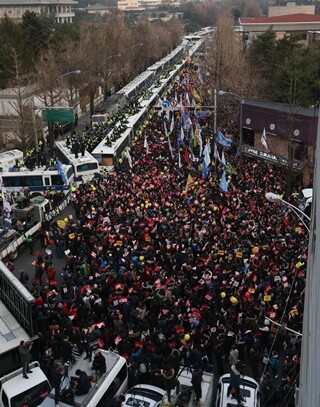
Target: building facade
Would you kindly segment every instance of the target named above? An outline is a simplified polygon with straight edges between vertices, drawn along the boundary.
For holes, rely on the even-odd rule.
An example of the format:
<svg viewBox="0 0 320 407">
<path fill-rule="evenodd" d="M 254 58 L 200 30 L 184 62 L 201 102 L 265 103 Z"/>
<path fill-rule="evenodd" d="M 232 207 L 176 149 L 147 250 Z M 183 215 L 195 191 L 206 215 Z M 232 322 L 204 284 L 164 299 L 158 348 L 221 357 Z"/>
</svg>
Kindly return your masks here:
<svg viewBox="0 0 320 407">
<path fill-rule="evenodd" d="M 262 160 L 278 165 L 287 166 L 290 159 L 294 169 L 303 173 L 304 179 L 304 184 L 308 185 L 313 172 L 314 164 L 314 153 L 317 137 L 318 108 L 305 108 L 272 102 L 266 102 L 247 99 L 242 100 L 241 118 L 242 128 L 242 148 L 243 154 L 255 157 Z M 262 133 L 265 131 L 266 136 L 267 148 L 261 143 Z"/>
<path fill-rule="evenodd" d="M 28 11 L 47 16 L 53 15 L 56 23 L 72 23 L 75 16 L 74 9 L 77 6 L 78 2 L 74 0 L 16 0 L 12 1 L 8 0 L 0 0 L 0 19 L 6 15 L 11 19 L 17 22 L 23 21 L 21 20 L 25 12 Z"/>
</svg>

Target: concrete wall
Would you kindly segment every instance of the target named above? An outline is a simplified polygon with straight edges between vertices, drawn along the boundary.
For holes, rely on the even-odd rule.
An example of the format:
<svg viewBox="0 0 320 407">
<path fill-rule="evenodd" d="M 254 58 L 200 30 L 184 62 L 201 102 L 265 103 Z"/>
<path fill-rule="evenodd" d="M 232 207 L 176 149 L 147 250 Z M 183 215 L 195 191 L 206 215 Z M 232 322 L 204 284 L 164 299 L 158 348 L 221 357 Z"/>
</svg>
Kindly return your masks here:
<svg viewBox="0 0 320 407">
<path fill-rule="evenodd" d="M 272 6 L 268 8 L 268 17 L 272 17 L 277 16 L 295 14 L 301 13 L 308 14 L 315 14 L 315 6 L 313 5 L 300 5 L 298 6 L 291 5 L 287 6 Z"/>
</svg>

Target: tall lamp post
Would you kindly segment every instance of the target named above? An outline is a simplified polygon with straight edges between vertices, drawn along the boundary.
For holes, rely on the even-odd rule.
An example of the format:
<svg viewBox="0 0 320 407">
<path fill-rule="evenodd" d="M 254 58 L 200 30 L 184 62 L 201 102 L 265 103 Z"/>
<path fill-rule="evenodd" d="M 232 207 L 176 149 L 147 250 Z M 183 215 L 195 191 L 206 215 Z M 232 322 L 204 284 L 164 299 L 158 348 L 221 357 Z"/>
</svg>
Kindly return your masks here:
<svg viewBox="0 0 320 407">
<path fill-rule="evenodd" d="M 302 220 L 302 215 L 311 223 L 309 228 L 305 225 L 309 233 L 308 257 L 307 266 L 303 317 L 302 338 L 301 361 L 298 400 L 297 407 L 318 407 L 320 399 L 320 388 L 318 380 L 319 375 L 320 355 L 319 339 L 320 337 L 320 320 L 318 316 L 320 307 L 320 274 L 319 270 L 320 264 L 320 246 L 319 239 L 316 238 L 316 231 L 320 229 L 320 218 L 317 214 L 320 209 L 320 188 L 317 186 L 320 178 L 320 150 L 318 147 L 316 154 L 314 185 L 313 201 L 312 206 L 312 214 L 311 218 L 306 215 L 297 207 L 291 204 L 279 197 L 275 194 L 271 193 L 266 194 L 266 198 L 272 202 L 283 202 L 298 215 L 299 219 Z M 320 121 L 318 118 L 318 124 L 317 137 L 320 137 Z"/>
<path fill-rule="evenodd" d="M 77 74 L 78 76 L 81 72 L 81 70 L 77 69 L 78 70 L 71 71 L 63 74 L 59 76 L 54 80 L 57 81 L 58 81 L 63 78 L 72 74 Z"/>
<path fill-rule="evenodd" d="M 54 135 L 53 133 L 54 129 L 53 122 L 49 121 L 48 122 L 48 129 L 49 147 L 49 151 L 50 155 L 52 155 L 54 147 Z M 55 77 L 55 82 L 57 82 L 63 78 L 73 74 L 79 75 L 82 72 L 78 69 L 76 70 L 70 71 L 63 74 L 62 74 L 56 78 Z M 51 106 L 51 108 L 54 108 L 54 106 Z"/>
<path fill-rule="evenodd" d="M 104 99 L 106 99 L 106 94 L 107 80 L 111 75 L 110 73 L 107 79 L 107 61 L 108 61 L 114 58 L 121 57 L 122 55 L 121 53 L 117 53 L 109 56 L 105 59 L 105 69 L 103 81 L 103 89 Z"/>
<path fill-rule="evenodd" d="M 320 304 L 320 241 L 319 237 L 320 225 L 320 160 L 320 147 L 316 148 L 312 210 L 310 226 L 308 256 L 304 305 L 303 322 L 303 329 L 299 391 L 298 407 L 318 407 L 320 403 L 319 368 L 320 364 L 320 348 L 319 344 L 320 332 L 320 320 L 319 316 Z M 320 115 L 318 112 L 318 117 L 317 140 L 320 141 Z"/>
<path fill-rule="evenodd" d="M 240 158 L 240 163 L 242 160 L 242 156 L 243 136 L 243 101 L 242 97 L 235 93 L 230 91 L 219 90 L 218 93 L 220 95 L 224 95 L 228 94 L 233 96 L 237 98 L 240 102 L 240 119 L 239 128 L 240 126 L 239 133 L 239 138 Z"/>
<path fill-rule="evenodd" d="M 269 202 L 276 203 L 282 203 L 289 207 L 295 214 L 300 220 L 304 225 L 308 232 L 310 232 L 310 228 L 308 227 L 303 219 L 304 216 L 308 221 L 309 222 L 311 222 L 311 218 L 308 216 L 302 211 L 299 208 L 280 197 L 279 196 L 272 192 L 268 192 L 265 196 Z"/>
<path fill-rule="evenodd" d="M 213 131 L 214 129 L 214 137 L 216 137 L 217 129 L 217 106 L 218 108 L 217 99 L 217 95 L 218 93 L 217 88 L 214 88 L 214 98 L 213 102 L 214 116 Z M 215 70 L 211 67 L 207 65 L 199 63 L 197 63 L 196 66 L 202 67 L 206 69 L 212 73 L 216 79 L 221 76 L 218 71 Z"/>
</svg>

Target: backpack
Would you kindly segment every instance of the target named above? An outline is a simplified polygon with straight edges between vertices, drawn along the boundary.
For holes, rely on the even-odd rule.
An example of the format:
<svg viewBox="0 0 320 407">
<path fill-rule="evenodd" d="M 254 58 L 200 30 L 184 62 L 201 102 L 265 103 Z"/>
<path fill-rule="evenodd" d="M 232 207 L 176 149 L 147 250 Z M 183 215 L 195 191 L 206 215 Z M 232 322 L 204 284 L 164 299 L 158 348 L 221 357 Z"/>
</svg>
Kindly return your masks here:
<svg viewBox="0 0 320 407">
<path fill-rule="evenodd" d="M 74 401 L 74 394 L 71 388 L 67 387 L 61 391 L 59 398 L 61 402 L 72 405 Z"/>
</svg>

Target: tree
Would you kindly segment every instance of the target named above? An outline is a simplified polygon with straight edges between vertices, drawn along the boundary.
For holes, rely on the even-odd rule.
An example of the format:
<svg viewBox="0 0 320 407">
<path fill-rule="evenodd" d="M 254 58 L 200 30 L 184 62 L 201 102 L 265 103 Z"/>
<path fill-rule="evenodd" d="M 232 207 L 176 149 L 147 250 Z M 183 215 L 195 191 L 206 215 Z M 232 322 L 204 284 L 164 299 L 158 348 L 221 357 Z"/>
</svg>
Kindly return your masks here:
<svg viewBox="0 0 320 407">
<path fill-rule="evenodd" d="M 259 77 L 261 82 L 263 91 L 265 95 L 270 97 L 270 85 L 272 81 L 274 74 L 277 61 L 276 55 L 276 34 L 271 27 L 264 33 L 253 39 L 250 47 L 249 48 L 248 59 L 250 64 L 256 66 L 256 73 Z"/>
<path fill-rule="evenodd" d="M 41 53 L 44 49 L 48 48 L 49 44 L 50 31 L 48 27 L 39 16 L 32 12 L 27 11 L 23 16 L 21 28 L 22 28 L 22 42 L 24 54 L 23 57 L 24 63 L 24 67 L 30 69 L 35 67 L 39 57 Z"/>
<path fill-rule="evenodd" d="M 37 96 L 44 106 L 49 107 L 60 106 L 62 100 L 65 96 L 65 89 L 63 88 L 58 80 L 60 73 L 59 65 L 55 54 L 52 48 L 49 48 L 48 50 L 41 53 L 36 66 L 36 78 Z M 53 123 L 48 121 L 49 141 L 49 150 L 51 155 L 53 152 L 54 146 Z"/>
<path fill-rule="evenodd" d="M 22 74 L 22 64 L 21 59 L 17 52 L 14 49 L 12 52 L 14 60 L 14 78 L 12 81 L 12 85 L 14 90 L 15 98 L 9 102 L 14 114 L 10 115 L 13 126 L 13 137 L 8 136 L 8 141 L 10 141 L 24 152 L 29 147 L 32 142 L 34 132 L 37 128 L 34 115 L 32 102 L 30 103 L 29 97 L 30 89 L 23 85 L 26 81 Z M 33 99 L 33 94 L 30 95 Z"/>
<path fill-rule="evenodd" d="M 293 79 L 295 83 L 295 97 L 300 106 L 304 106 L 307 107 L 315 104 L 319 94 L 319 69 L 320 51 L 318 47 L 303 48 L 297 47 L 291 53 L 288 57 L 284 58 L 282 63 L 274 75 L 274 85 L 272 97 L 276 101 L 287 103 L 288 95 L 290 94 L 292 86 Z"/>
<path fill-rule="evenodd" d="M 9 80 L 13 79 L 15 74 L 15 53 L 21 54 L 22 50 L 22 39 L 21 26 L 13 22 L 8 16 L 4 16 L 0 21 L 0 39 L 1 37 L 0 46 L 0 88 L 5 88 Z"/>
<path fill-rule="evenodd" d="M 105 37 L 102 27 L 95 24 L 89 24 L 91 25 L 81 27 L 81 39 L 78 51 L 77 62 L 82 73 L 85 78 L 85 82 L 83 91 L 89 96 L 90 102 L 90 110 L 91 116 L 94 112 L 94 101 L 99 87 L 102 83 L 103 75 L 105 71 L 104 49 L 105 46 L 104 41 Z"/>
</svg>

